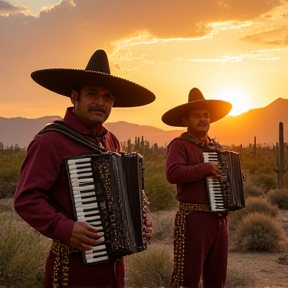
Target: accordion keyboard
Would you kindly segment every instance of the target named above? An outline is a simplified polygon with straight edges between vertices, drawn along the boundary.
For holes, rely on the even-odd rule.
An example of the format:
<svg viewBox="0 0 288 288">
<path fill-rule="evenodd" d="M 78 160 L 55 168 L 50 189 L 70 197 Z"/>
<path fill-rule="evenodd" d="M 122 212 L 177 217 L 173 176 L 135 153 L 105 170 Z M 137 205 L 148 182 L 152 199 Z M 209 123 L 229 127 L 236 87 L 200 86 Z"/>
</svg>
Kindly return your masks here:
<svg viewBox="0 0 288 288">
<path fill-rule="evenodd" d="M 93 177 L 90 156 L 85 158 L 74 159 L 70 159 L 67 161 L 71 182 L 71 187 L 74 199 L 77 221 L 83 221 L 95 227 L 99 232 L 103 232 L 103 225 L 101 219 L 97 201 L 94 182 Z M 105 239 L 103 235 L 98 241 L 99 244 L 95 245 L 92 250 L 86 251 L 84 252 L 87 263 L 91 263 L 100 262 L 107 260 L 108 258 L 106 247 L 104 243 Z"/>
<path fill-rule="evenodd" d="M 218 180 L 211 177 L 207 177 L 206 179 L 207 187 L 209 192 L 211 211 L 219 212 L 227 210 L 225 208 L 225 202 L 223 194 L 223 184 L 221 189 L 221 182 Z M 219 162 L 218 158 L 218 154 L 215 152 L 203 152 L 203 155 L 204 163 L 209 162 Z M 225 177 L 225 173 L 222 173 L 222 177 Z"/>
</svg>

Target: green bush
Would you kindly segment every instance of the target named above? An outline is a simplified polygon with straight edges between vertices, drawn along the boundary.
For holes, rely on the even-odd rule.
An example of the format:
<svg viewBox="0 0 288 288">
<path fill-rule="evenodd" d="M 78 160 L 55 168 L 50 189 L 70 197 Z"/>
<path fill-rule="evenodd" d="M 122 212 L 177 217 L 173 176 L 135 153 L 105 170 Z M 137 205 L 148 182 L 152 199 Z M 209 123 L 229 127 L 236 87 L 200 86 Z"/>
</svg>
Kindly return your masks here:
<svg viewBox="0 0 288 288">
<path fill-rule="evenodd" d="M 0 213 L 0 247 L 5 247 L 0 250 L 0 285 L 3 285 L 7 287 L 22 288 L 27 287 L 43 287 L 44 281 L 44 267 L 45 257 L 48 251 L 47 242 L 42 242 L 43 238 L 39 233 L 35 231 L 13 213 Z"/>
<path fill-rule="evenodd" d="M 161 210 L 165 210 L 176 206 L 177 205 L 176 196 L 176 187 L 168 183 L 165 178 L 159 178 L 156 174 L 155 176 L 147 177 L 146 182 L 146 190 L 148 198 L 150 203 L 149 207 L 152 212 L 155 212 Z"/>
<path fill-rule="evenodd" d="M 165 210 L 174 207 L 176 207 L 177 203 L 176 198 L 176 186 L 171 184 L 166 180 L 165 169 L 165 159 L 159 158 L 159 161 L 152 160 L 150 161 L 146 161 L 144 174 L 145 180 L 145 187 L 148 198 L 150 202 L 150 206 L 149 207 L 152 212 L 155 212 L 161 210 Z"/>
<path fill-rule="evenodd" d="M 279 246 L 280 241 L 284 239 L 283 231 L 276 220 L 270 216 L 260 213 L 251 213 L 241 219 L 241 220 L 238 224 L 235 237 L 234 236 L 235 246 L 241 251 L 261 251 L 272 252 L 276 250 Z"/>
<path fill-rule="evenodd" d="M 127 287 L 143 288 L 162 287 L 169 287 L 171 276 L 173 264 L 172 253 L 172 249 L 168 248 L 170 246 L 153 244 L 147 247 L 149 248 L 145 251 L 138 253 L 125 257 L 126 269 L 127 283 Z"/>
<path fill-rule="evenodd" d="M 278 206 L 279 209 L 283 209 L 288 210 L 288 189 L 277 189 L 273 190 L 270 190 L 267 194 L 267 196 L 271 203 Z"/>
</svg>

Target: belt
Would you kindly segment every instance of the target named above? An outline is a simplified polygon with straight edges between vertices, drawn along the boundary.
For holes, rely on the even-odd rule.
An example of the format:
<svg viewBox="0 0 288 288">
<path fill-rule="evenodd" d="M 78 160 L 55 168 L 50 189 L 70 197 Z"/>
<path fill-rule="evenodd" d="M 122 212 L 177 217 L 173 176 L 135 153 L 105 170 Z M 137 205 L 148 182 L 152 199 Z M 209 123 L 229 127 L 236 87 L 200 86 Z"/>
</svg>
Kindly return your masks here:
<svg viewBox="0 0 288 288">
<path fill-rule="evenodd" d="M 179 210 L 187 213 L 196 212 L 211 212 L 210 205 L 206 204 L 202 204 L 186 202 L 179 202 Z"/>
<path fill-rule="evenodd" d="M 187 202 L 179 202 L 179 210 L 185 213 L 202 212 L 208 212 L 214 215 L 221 217 L 225 217 L 227 216 L 227 212 L 222 212 L 222 213 L 211 211 L 210 205 L 206 204 L 193 203 Z"/>
</svg>

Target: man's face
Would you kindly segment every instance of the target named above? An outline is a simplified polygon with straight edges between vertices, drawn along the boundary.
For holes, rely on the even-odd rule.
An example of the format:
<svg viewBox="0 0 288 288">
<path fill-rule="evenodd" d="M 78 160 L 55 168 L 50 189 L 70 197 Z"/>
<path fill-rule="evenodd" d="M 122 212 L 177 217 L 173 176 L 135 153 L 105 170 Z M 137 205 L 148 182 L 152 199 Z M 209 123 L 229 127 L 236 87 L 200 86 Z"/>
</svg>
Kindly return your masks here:
<svg viewBox="0 0 288 288">
<path fill-rule="evenodd" d="M 186 118 L 183 118 L 183 124 L 188 127 L 187 128 L 188 133 L 196 137 L 201 137 L 206 136 L 209 130 L 210 126 L 210 114 L 208 110 L 206 109 L 194 109 L 196 110 L 191 110 Z"/>
<path fill-rule="evenodd" d="M 106 121 L 109 116 L 115 99 L 110 90 L 104 87 L 96 86 L 83 86 L 79 92 L 73 90 L 71 94 L 71 100 L 74 105 L 74 110 L 75 114 L 79 119 L 90 127 L 95 125 L 102 124 Z"/>
</svg>

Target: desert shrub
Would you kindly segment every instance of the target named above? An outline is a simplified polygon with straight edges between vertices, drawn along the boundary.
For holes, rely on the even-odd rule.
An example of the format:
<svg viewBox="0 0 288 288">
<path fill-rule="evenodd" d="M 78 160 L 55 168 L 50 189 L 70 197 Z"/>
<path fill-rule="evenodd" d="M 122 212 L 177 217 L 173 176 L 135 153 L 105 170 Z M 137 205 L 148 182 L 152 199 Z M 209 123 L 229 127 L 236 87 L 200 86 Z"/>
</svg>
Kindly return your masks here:
<svg viewBox="0 0 288 288">
<path fill-rule="evenodd" d="M 254 185 L 263 189 L 265 193 L 272 189 L 274 189 L 278 186 L 277 185 L 276 173 L 272 174 L 257 174 L 252 177 L 251 178 L 251 182 L 255 184 Z"/>
<path fill-rule="evenodd" d="M 252 213 L 258 212 L 269 216 L 274 217 L 278 214 L 278 207 L 273 205 L 264 198 L 256 197 L 249 197 L 245 200 L 246 208 L 233 212 L 230 213 L 229 219 L 228 223 L 230 232 L 231 231 L 235 231 L 237 228 L 237 226 L 241 219 L 245 216 Z"/>
<path fill-rule="evenodd" d="M 31 228 L 14 214 L 12 213 L 0 213 L 0 272 L 1 270 L 0 279 L 0 284 L 9 287 L 21 288 L 28 287 L 43 287 L 44 279 L 44 265 L 45 257 L 48 248 L 46 244 L 42 243 L 40 234 Z"/>
<path fill-rule="evenodd" d="M 127 287 L 147 288 L 158 287 L 169 287 L 173 263 L 172 256 L 172 250 L 166 248 L 170 246 L 162 245 L 157 245 L 153 244 L 146 249 L 148 250 L 125 257 L 126 269 L 127 283 Z"/>
<path fill-rule="evenodd" d="M 250 181 L 246 181 L 248 182 L 244 182 L 243 187 L 245 198 L 252 197 L 264 197 L 265 195 L 264 190 L 261 188 L 257 186 Z"/>
<path fill-rule="evenodd" d="M 145 162 L 145 187 L 148 198 L 150 202 L 150 206 L 149 207 L 152 212 L 155 212 L 161 210 L 165 210 L 173 207 L 177 205 L 177 203 L 175 199 L 176 195 L 176 189 L 175 185 L 171 185 L 166 179 L 165 170 L 165 159 L 159 158 L 159 161 L 154 161 L 150 160 Z"/>
<path fill-rule="evenodd" d="M 243 218 L 249 213 L 247 209 L 247 208 L 243 209 L 242 209 L 232 212 L 229 213 L 228 223 L 229 235 L 234 235 L 235 231 L 237 228 L 238 224 L 241 220 Z"/>
<path fill-rule="evenodd" d="M 256 280 L 255 277 L 248 272 L 236 269 L 228 269 L 228 273 L 227 280 L 225 287 L 226 288 L 232 288 L 249 286 L 250 287 L 254 284 Z"/>
<path fill-rule="evenodd" d="M 243 251 L 265 251 L 270 252 L 274 251 L 279 247 L 279 243 L 284 237 L 283 231 L 276 220 L 270 216 L 260 213 L 251 213 L 242 218 L 237 227 L 236 234 L 234 240 L 238 243 L 234 243 L 238 250 Z"/>
<path fill-rule="evenodd" d="M 249 213 L 254 213 L 256 212 L 268 215 L 269 216 L 273 217 L 277 216 L 278 212 L 278 207 L 275 205 L 273 205 L 264 198 L 256 197 L 249 197 L 245 200 L 246 208 Z"/>
<path fill-rule="evenodd" d="M 146 178 L 145 183 L 147 195 L 150 202 L 149 209 L 153 212 L 161 210 L 165 210 L 175 206 L 177 205 L 175 198 L 176 193 L 175 186 L 172 185 L 167 182 L 165 178 L 154 175 L 156 176 L 151 176 Z"/>
<path fill-rule="evenodd" d="M 274 190 L 270 190 L 267 194 L 267 196 L 271 203 L 278 206 L 278 208 L 288 210 L 288 189 L 276 189 Z"/>
<path fill-rule="evenodd" d="M 14 195 L 16 189 L 17 183 L 18 182 L 2 182 L 4 183 L 0 184 L 0 199 L 7 198 L 12 198 Z"/>
</svg>

